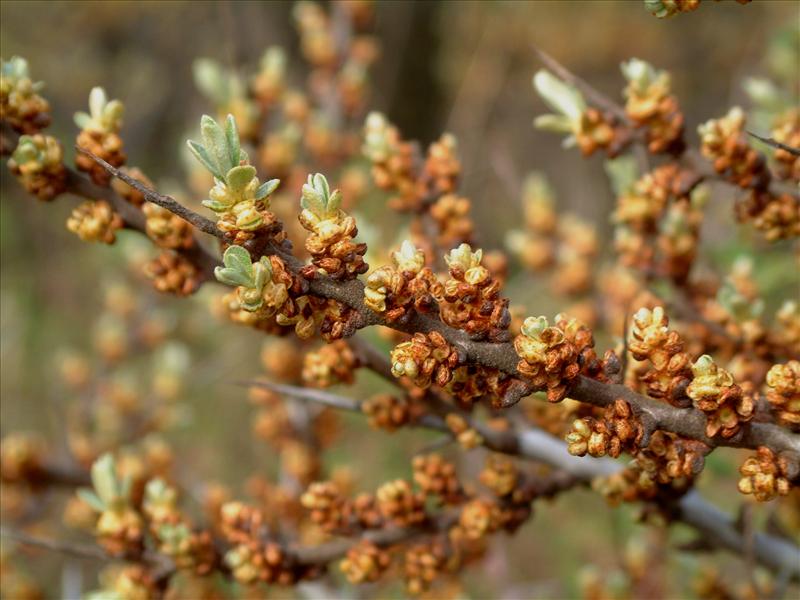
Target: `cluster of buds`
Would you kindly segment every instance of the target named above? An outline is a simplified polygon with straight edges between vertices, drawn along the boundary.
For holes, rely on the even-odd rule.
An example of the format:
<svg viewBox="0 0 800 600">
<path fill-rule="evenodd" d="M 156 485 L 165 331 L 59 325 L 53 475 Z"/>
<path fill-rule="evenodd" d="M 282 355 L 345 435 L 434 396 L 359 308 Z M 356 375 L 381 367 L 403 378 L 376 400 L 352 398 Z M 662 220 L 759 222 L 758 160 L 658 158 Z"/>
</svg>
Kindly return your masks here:
<svg viewBox="0 0 800 600">
<path fill-rule="evenodd" d="M 34 134 L 50 124 L 49 103 L 37 93 L 45 86 L 42 82 L 33 82 L 30 76 L 27 61 L 21 57 L 15 56 L 8 61 L 0 61 L 0 119 L 8 123 L 17 131 L 24 134 Z"/>
<path fill-rule="evenodd" d="M 380 189 L 396 192 L 396 196 L 390 199 L 389 206 L 395 210 L 404 211 L 417 210 L 421 208 L 420 194 L 417 193 L 417 183 L 415 169 L 416 149 L 413 144 L 402 140 L 396 127 L 390 124 L 383 114 L 373 112 L 368 115 L 365 123 L 364 142 L 362 151 L 372 164 L 372 178 Z"/>
<path fill-rule="evenodd" d="M 208 574 L 216 564 L 217 558 L 212 538 L 209 531 L 193 532 L 191 525 L 181 512 L 177 505 L 177 491 L 169 486 L 161 479 L 152 479 L 147 483 L 142 508 L 150 529 L 158 543 L 158 551 L 172 559 L 178 568 L 191 570 L 200 575 Z"/>
<path fill-rule="evenodd" d="M 783 303 L 775 315 L 775 323 L 776 329 L 774 336 L 776 342 L 788 350 L 787 354 L 800 354 L 800 302 L 789 300 Z"/>
<path fill-rule="evenodd" d="M 438 538 L 428 542 L 415 545 L 407 549 L 404 555 L 403 569 L 407 592 L 412 595 L 418 595 L 428 590 L 438 577 L 448 569 L 448 554 L 447 547 L 444 541 Z"/>
<path fill-rule="evenodd" d="M 283 95 L 286 83 L 287 56 L 283 48 L 276 46 L 270 46 L 264 52 L 259 63 L 259 70 L 253 79 L 252 92 L 263 108 L 268 108 L 274 105 Z"/>
<path fill-rule="evenodd" d="M 122 118 L 124 111 L 124 105 L 118 100 L 108 101 L 104 88 L 96 87 L 91 90 L 89 97 L 89 113 L 79 112 L 75 114 L 75 122 L 81 130 L 76 141 L 77 146 L 101 158 L 114 167 L 119 167 L 125 163 L 126 156 L 123 150 L 123 142 L 119 135 L 122 124 Z M 89 174 L 94 182 L 103 186 L 108 186 L 112 176 L 99 164 L 90 157 L 79 153 L 76 157 L 76 165 L 78 169 Z"/>
<path fill-rule="evenodd" d="M 788 494 L 793 485 L 792 480 L 797 477 L 800 472 L 797 460 L 790 460 L 787 456 L 778 455 L 768 448 L 763 446 L 758 448 L 755 455 L 747 458 L 739 470 L 742 477 L 738 484 L 739 491 L 744 494 L 752 494 L 757 501 L 762 502 L 770 501 L 779 495 L 784 496 Z"/>
<path fill-rule="evenodd" d="M 772 137 L 777 142 L 793 148 L 800 148 L 800 110 L 794 109 L 779 117 L 772 131 Z M 777 177 L 795 182 L 800 182 L 800 157 L 795 153 L 790 152 L 783 148 L 776 148 L 773 155 L 776 162 Z"/>
<path fill-rule="evenodd" d="M 425 521 L 427 517 L 425 510 L 425 494 L 421 492 L 415 492 L 407 481 L 399 479 L 383 484 L 376 492 L 377 508 L 385 520 L 399 527 L 407 527 L 419 525 Z"/>
<path fill-rule="evenodd" d="M 527 176 L 523 185 L 522 198 L 526 229 L 522 231 L 516 230 L 509 232 L 506 241 L 507 248 L 517 256 L 524 266 L 534 272 L 542 272 L 553 264 L 556 252 L 555 235 L 558 222 L 558 216 L 555 210 L 555 193 L 546 178 L 541 173 L 533 173 Z"/>
<path fill-rule="evenodd" d="M 491 454 L 487 457 L 485 465 L 479 476 L 481 483 L 487 487 L 496 495 L 501 498 L 509 496 L 517 489 L 520 478 L 520 474 L 514 462 L 507 456 L 499 454 Z"/>
<path fill-rule="evenodd" d="M 765 238 L 770 241 L 800 237 L 800 201 L 796 197 L 789 193 L 774 194 L 768 191 L 760 190 L 749 190 L 746 195 L 737 200 L 735 207 L 737 219 L 742 222 L 751 223 L 755 228 L 764 233 Z"/>
<path fill-rule="evenodd" d="M 629 83 L 624 92 L 626 98 L 625 113 L 633 120 L 637 127 L 645 127 L 647 132 L 647 146 L 649 151 L 655 154 L 665 152 L 680 154 L 685 146 L 683 141 L 684 117 L 679 108 L 677 100 L 670 92 L 670 75 L 665 71 L 659 71 L 646 62 L 638 59 L 633 59 L 621 65 L 622 72 Z"/>
<path fill-rule="evenodd" d="M 324 531 L 331 533 L 345 528 L 348 522 L 348 509 L 347 502 L 333 481 L 313 482 L 300 498 L 301 505 L 310 512 L 311 520 Z"/>
<path fill-rule="evenodd" d="M 644 0 L 646 9 L 658 18 L 667 18 L 682 13 L 690 12 L 696 10 L 700 4 L 700 0 Z"/>
<path fill-rule="evenodd" d="M 568 445 L 568 450 L 570 454 L 583 457 L 587 452 L 590 456 L 599 457 L 607 455 L 616 458 L 623 452 L 634 453 L 639 450 L 644 432 L 641 422 L 634 416 L 629 403 L 622 399 L 617 399 L 614 403 L 607 406 L 601 419 L 590 417 L 575 420 L 571 430 L 565 439 Z"/>
<path fill-rule="evenodd" d="M 600 149 L 604 149 L 611 158 L 615 156 L 628 144 L 630 136 L 620 127 L 616 118 L 611 114 L 601 112 L 594 108 L 588 107 L 581 93 L 574 87 L 567 84 L 545 70 L 540 70 L 533 77 L 533 86 L 549 107 L 558 113 L 538 116 L 534 122 L 535 127 L 559 133 L 566 133 L 570 135 L 564 142 L 565 146 L 578 146 L 585 157 Z"/>
<path fill-rule="evenodd" d="M 132 504 L 131 477 L 120 480 L 116 463 L 112 455 L 106 454 L 95 461 L 91 468 L 92 490 L 82 488 L 78 490 L 79 497 L 100 514 L 95 528 L 99 543 L 112 554 L 136 554 L 142 550 L 144 530 L 144 522 Z"/>
<path fill-rule="evenodd" d="M 326 388 L 339 383 L 350 384 L 354 382 L 354 373 L 360 362 L 358 358 L 348 343 L 342 340 L 337 340 L 314 351 L 306 353 L 303 363 L 302 378 L 305 383 L 314 387 Z"/>
<path fill-rule="evenodd" d="M 653 309 L 641 308 L 634 314 L 629 340 L 629 350 L 635 359 L 641 361 L 649 361 L 650 368 L 639 379 L 647 385 L 647 393 L 652 397 L 665 400 L 674 406 L 687 407 L 690 399 L 686 396 L 686 389 L 692 379 L 691 358 L 683 351 L 684 347 L 683 341 L 678 333 L 668 328 L 669 320 L 662 306 L 657 306 Z"/>
<path fill-rule="evenodd" d="M 416 333 L 411 340 L 399 344 L 391 351 L 392 374 L 396 377 L 409 377 L 419 388 L 427 388 L 433 383 L 439 386 L 445 386 L 451 379 L 454 368 L 461 362 L 458 351 L 448 343 L 440 333 L 434 331 L 428 334 Z"/>
<path fill-rule="evenodd" d="M 357 313 L 352 309 L 334 300 L 308 295 L 304 295 L 286 302 L 281 312 L 276 315 L 276 323 L 282 327 L 293 326 L 298 337 L 302 339 L 308 339 L 314 335 L 317 330 L 324 339 L 329 342 L 342 338 L 354 331 L 354 321 L 357 317 Z"/>
<path fill-rule="evenodd" d="M 189 260 L 176 252 L 165 250 L 145 265 L 144 272 L 147 277 L 152 280 L 154 288 L 160 292 L 172 294 L 179 296 L 187 296 L 193 294 L 199 287 L 202 281 L 202 276 L 195 265 Z"/>
<path fill-rule="evenodd" d="M 19 433 L 13 433 L 3 437 L 0 447 L 0 477 L 2 481 L 11 483 L 20 482 L 35 482 L 42 472 L 45 453 L 44 441 L 34 435 Z"/>
<path fill-rule="evenodd" d="M 120 215 L 114 211 L 111 205 L 105 200 L 92 201 L 88 200 L 78 205 L 72 212 L 66 223 L 67 229 L 76 234 L 81 240 L 91 242 L 100 242 L 112 245 L 116 240 L 116 231 L 123 227 L 124 223 Z"/>
<path fill-rule="evenodd" d="M 514 347 L 520 358 L 517 368 L 520 374 L 530 380 L 534 387 L 541 390 L 547 390 L 547 397 L 550 402 L 559 402 L 566 396 L 569 383 L 580 374 L 581 368 L 578 362 L 579 350 L 568 338 L 562 329 L 550 326 L 545 316 L 525 318 L 520 334 L 514 338 Z"/>
<path fill-rule="evenodd" d="M 452 248 L 462 243 L 468 243 L 472 242 L 474 225 L 470 215 L 471 203 L 468 198 L 449 193 L 441 196 L 430 206 L 428 212 L 436 224 L 437 230 L 436 244 L 439 248 Z"/>
<path fill-rule="evenodd" d="M 766 383 L 768 387 L 767 398 L 779 423 L 794 430 L 800 429 L 800 360 L 791 360 L 784 364 L 777 364 L 772 366 L 766 375 Z"/>
<path fill-rule="evenodd" d="M 221 528 L 223 535 L 232 546 L 224 557 L 224 561 L 237 582 L 247 585 L 259 582 L 283 585 L 291 585 L 303 579 L 314 575 L 314 568 L 298 564 L 289 556 L 279 544 L 264 540 L 263 531 L 264 518 L 262 512 L 238 502 L 228 502 L 221 506 Z"/>
<path fill-rule="evenodd" d="M 382 266 L 369 275 L 365 286 L 364 295 L 365 304 L 372 310 L 379 313 L 385 313 L 386 320 L 393 321 L 405 316 L 412 307 L 422 312 L 428 312 L 434 302 L 430 290 L 435 280 L 435 276 L 425 265 L 424 253 L 407 240 L 402 243 L 399 251 L 392 253 L 392 265 Z"/>
<path fill-rule="evenodd" d="M 708 189 L 704 187 L 697 187 L 692 193 L 688 202 L 675 203 L 670 206 L 661 224 L 657 245 L 662 254 L 661 265 L 662 271 L 676 283 L 680 285 L 685 283 L 687 279 L 696 256 L 703 217 L 703 208 L 708 198 Z"/>
<path fill-rule="evenodd" d="M 455 412 L 451 412 L 445 417 L 445 422 L 458 443 L 466 450 L 470 450 L 476 448 L 484 444 L 484 439 L 478 431 L 472 427 L 468 421 L 462 416 Z"/>
<path fill-rule="evenodd" d="M 412 462 L 414 481 L 426 496 L 436 497 L 442 504 L 458 504 L 463 498 L 463 492 L 457 476 L 454 464 L 445 460 L 438 454 L 416 456 Z"/>
<path fill-rule="evenodd" d="M 215 184 L 209 192 L 209 199 L 203 201 L 203 205 L 218 214 L 217 226 L 231 237 L 236 244 L 252 238 L 257 232 L 274 224 L 275 216 L 268 209 L 271 196 L 281 181 L 274 179 L 261 183 L 245 152 L 241 148 L 235 119 L 229 114 L 224 129 L 212 118 L 204 114 L 201 120 L 201 130 L 202 144 L 189 140 L 188 147 L 200 163 L 213 175 Z"/>
<path fill-rule="evenodd" d="M 770 181 L 770 174 L 764 157 L 748 144 L 745 137 L 745 114 L 741 108 L 735 106 L 722 118 L 709 120 L 697 128 L 701 141 L 701 153 L 711 161 L 716 171 L 738 186 L 747 189 L 764 190 Z"/>
<path fill-rule="evenodd" d="M 482 540 L 492 533 L 498 530 L 503 524 L 502 520 L 503 516 L 499 506 L 496 502 L 485 498 L 475 498 L 464 504 L 459 515 L 459 520 L 458 524 L 459 534 L 463 534 L 468 540 Z"/>
<path fill-rule="evenodd" d="M 311 234 L 306 240 L 306 248 L 311 255 L 313 267 L 304 269 L 306 275 L 311 276 L 318 269 L 335 279 L 344 280 L 352 279 L 367 271 L 368 267 L 363 258 L 367 248 L 366 244 L 353 242 L 357 232 L 355 219 L 341 210 L 342 194 L 338 189 L 331 191 L 326 178 L 321 174 L 310 175 L 302 189 L 300 222 Z"/>
<path fill-rule="evenodd" d="M 240 306 L 243 310 L 258 314 L 264 317 L 270 317 L 283 308 L 289 298 L 288 289 L 292 284 L 292 278 L 287 272 L 283 263 L 278 257 L 263 257 L 256 263 L 252 262 L 249 252 L 241 246 L 233 245 L 227 248 L 223 256 L 224 267 L 216 267 L 214 273 L 218 281 L 227 285 L 236 286 L 236 296 Z"/>
<path fill-rule="evenodd" d="M 340 564 L 340 568 L 349 582 L 356 585 L 365 583 L 376 582 L 387 571 L 391 564 L 391 555 L 386 551 L 381 549 L 372 542 L 365 540 L 361 540 L 350 548 Z"/>
<path fill-rule="evenodd" d="M 425 197 L 437 197 L 453 193 L 456 189 L 461 168 L 457 155 L 457 139 L 451 134 L 445 133 L 440 138 L 429 146 L 426 158 L 420 178 L 420 183 L 423 187 Z"/>
<path fill-rule="evenodd" d="M 366 400 L 361 406 L 361 410 L 368 416 L 370 426 L 390 432 L 394 431 L 414 421 L 418 415 L 420 407 L 406 398 L 402 398 L 388 394 L 378 394 Z"/>
<path fill-rule="evenodd" d="M 433 295 L 439 303 L 441 319 L 450 326 L 464 331 L 477 339 L 487 339 L 491 341 L 505 341 L 510 320 L 507 299 L 500 297 L 500 282 L 492 277 L 488 269 L 481 264 L 483 253 L 480 249 L 474 252 L 468 244 L 462 244 L 457 248 L 452 250 L 445 257 L 450 277 L 442 284 L 434 285 Z"/>
<path fill-rule="evenodd" d="M 161 206 L 151 203 L 145 203 L 142 208 L 145 218 L 146 232 L 149 238 L 162 248 L 173 249 L 188 249 L 194 245 L 193 228 L 188 222 Z"/>
<path fill-rule="evenodd" d="M 55 138 L 41 134 L 36 134 L 31 136 L 23 135 L 20 139 L 16 148 L 8 162 L 8 166 L 12 173 L 17 176 L 26 191 L 42 200 L 51 200 L 66 190 L 67 171 L 63 163 L 63 152 L 60 144 Z"/>
<path fill-rule="evenodd" d="M 629 467 L 597 483 L 598 490 L 612 503 L 653 499 L 663 493 L 666 497 L 680 495 L 688 490 L 695 477 L 704 468 L 704 457 L 709 448 L 698 442 L 685 439 L 664 431 L 655 431 L 647 448 L 638 452 Z"/>
<path fill-rule="evenodd" d="M 696 408 L 707 414 L 706 436 L 711 437 L 718 435 L 724 438 L 730 438 L 738 432 L 743 424 L 751 420 L 755 413 L 756 403 L 754 397 L 737 385 L 729 372 L 717 366 L 709 355 L 703 355 L 691 366 L 694 378 L 685 391 Z"/>
<path fill-rule="evenodd" d="M 142 600 L 157 597 L 159 592 L 155 576 L 145 565 L 136 564 L 114 565 L 102 570 L 98 575 L 98 579 L 101 585 L 101 589 L 87 593 L 85 597 L 89 599 L 110 598 L 124 598 Z"/>
</svg>

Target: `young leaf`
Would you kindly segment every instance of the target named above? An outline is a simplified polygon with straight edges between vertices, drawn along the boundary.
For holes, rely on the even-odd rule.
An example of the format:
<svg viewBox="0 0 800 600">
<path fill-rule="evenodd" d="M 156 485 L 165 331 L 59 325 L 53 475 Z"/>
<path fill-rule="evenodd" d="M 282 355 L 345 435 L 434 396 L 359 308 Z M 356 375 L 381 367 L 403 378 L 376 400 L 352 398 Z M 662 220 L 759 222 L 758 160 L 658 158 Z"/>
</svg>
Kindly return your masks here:
<svg viewBox="0 0 800 600">
<path fill-rule="evenodd" d="M 89 97 L 89 109 L 91 117 L 99 121 L 102 116 L 107 103 L 107 97 L 105 91 L 102 87 L 94 87 L 91 91 Z"/>
<path fill-rule="evenodd" d="M 103 501 L 91 490 L 87 488 L 81 488 L 76 491 L 79 498 L 87 504 L 93 509 L 98 512 L 103 512 L 107 508 Z"/>
<path fill-rule="evenodd" d="M 210 172 L 218 179 L 223 179 L 225 175 L 220 172 L 204 147 L 200 144 L 191 140 L 187 140 L 187 144 L 190 150 L 197 160 Z M 79 126 L 78 119 L 79 115 L 85 115 L 85 113 L 79 113 L 74 117 Z"/>
<path fill-rule="evenodd" d="M 228 185 L 235 190 L 241 190 L 251 182 L 256 175 L 256 170 L 253 166 L 247 165 L 240 166 L 236 166 L 229 170 L 225 178 Z"/>
<path fill-rule="evenodd" d="M 96 460 L 91 468 L 91 478 L 96 492 L 99 497 L 106 505 L 110 504 L 118 498 L 120 490 L 118 484 L 116 475 L 115 462 L 113 457 L 110 453 L 106 453 Z"/>
<path fill-rule="evenodd" d="M 229 114 L 226 120 L 226 125 L 225 132 L 231 161 L 234 166 L 240 164 L 240 141 L 235 121 L 233 116 Z"/>
<path fill-rule="evenodd" d="M 233 245 L 228 247 L 223 256 L 224 267 L 215 267 L 214 274 L 218 281 L 227 285 L 236 286 L 254 287 L 255 282 L 254 278 L 252 262 L 248 251 L 240 246 Z"/>
<path fill-rule="evenodd" d="M 203 144 L 208 154 L 216 166 L 220 173 L 225 174 L 235 165 L 231 164 L 230 157 L 227 146 L 227 140 L 224 132 L 217 122 L 211 116 L 205 115 L 201 118 L 201 135 L 203 140 Z"/>
<path fill-rule="evenodd" d="M 280 179 L 272 179 L 261 184 L 256 191 L 255 196 L 256 200 L 261 200 L 273 193 L 280 183 Z"/>
</svg>

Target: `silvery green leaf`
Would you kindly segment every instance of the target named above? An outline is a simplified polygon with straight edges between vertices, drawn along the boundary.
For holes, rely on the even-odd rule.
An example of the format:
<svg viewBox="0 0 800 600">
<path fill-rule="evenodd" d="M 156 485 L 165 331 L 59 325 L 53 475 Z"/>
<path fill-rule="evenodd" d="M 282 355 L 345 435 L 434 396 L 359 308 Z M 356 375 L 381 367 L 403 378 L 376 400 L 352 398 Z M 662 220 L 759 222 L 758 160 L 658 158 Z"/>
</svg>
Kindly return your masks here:
<svg viewBox="0 0 800 600">
<path fill-rule="evenodd" d="M 216 121 L 211 117 L 207 115 L 203 115 L 201 119 L 201 133 L 204 147 L 220 173 L 224 174 L 234 167 L 230 160 L 225 133 Z"/>
<path fill-rule="evenodd" d="M 202 201 L 202 205 L 210 209 L 215 212 L 220 213 L 229 210 L 230 206 L 221 202 L 209 199 L 207 199 Z"/>
<path fill-rule="evenodd" d="M 109 453 L 106 453 L 96 460 L 91 467 L 91 477 L 94 488 L 100 499 L 107 505 L 112 503 L 119 495 L 119 488 L 116 476 L 114 457 Z"/>
<path fill-rule="evenodd" d="M 607 175 L 611 183 L 615 195 L 620 196 L 629 192 L 639 175 L 638 167 L 635 158 L 629 155 L 625 155 L 614 159 L 606 161 L 604 166 Z"/>
<path fill-rule="evenodd" d="M 219 172 L 218 168 L 212 160 L 205 148 L 200 144 L 191 140 L 187 140 L 187 145 L 192 153 L 202 165 L 218 179 L 223 179 L 223 174 Z M 77 121 L 77 115 L 76 116 L 76 123 Z"/>
<path fill-rule="evenodd" d="M 335 214 L 339 211 L 343 198 L 342 194 L 340 190 L 336 189 L 328 198 L 327 207 L 326 211 L 327 215 L 331 215 Z"/>
<path fill-rule="evenodd" d="M 252 287 L 258 289 L 262 289 L 263 287 L 272 276 L 272 267 L 268 257 L 261 257 L 258 264 L 260 266 L 254 268 L 255 276 L 253 279 L 254 284 Z"/>
<path fill-rule="evenodd" d="M 225 131 L 231 163 L 234 165 L 240 164 L 240 141 L 235 121 L 232 115 L 228 114 L 226 121 Z"/>
<path fill-rule="evenodd" d="M 325 199 L 321 196 L 320 192 L 313 187 L 311 176 L 309 176 L 309 181 L 303 185 L 301 199 L 301 206 L 316 215 L 321 217 L 325 212 Z"/>
<path fill-rule="evenodd" d="M 320 173 L 314 174 L 313 183 L 314 187 L 321 193 L 323 198 L 327 201 L 330 195 L 330 190 L 329 185 L 325 176 Z"/>
<path fill-rule="evenodd" d="M 227 248 L 223 256 L 223 262 L 225 267 L 216 267 L 214 272 L 215 276 L 219 281 L 228 285 L 254 287 L 254 279 L 252 262 L 249 252 L 241 246 L 233 245 Z"/>
<path fill-rule="evenodd" d="M 561 133 L 568 133 L 572 131 L 572 122 L 566 117 L 562 115 L 546 114 L 534 118 L 533 124 L 536 129 Z"/>
<path fill-rule="evenodd" d="M 76 491 L 78 497 L 93 509 L 98 512 L 102 512 L 106 510 L 106 506 L 100 498 L 91 490 L 87 488 L 81 488 Z"/>
<path fill-rule="evenodd" d="M 576 88 L 567 84 L 546 70 L 540 70 L 535 75 L 533 81 L 534 87 L 543 99 L 551 108 L 567 117 L 572 122 L 578 122 L 587 107 L 582 95 Z"/>
<path fill-rule="evenodd" d="M 208 59 L 199 59 L 194 61 L 193 66 L 193 72 L 195 83 L 202 93 L 211 99 L 217 106 L 224 105 L 228 100 L 229 96 L 228 83 L 222 69 L 219 64 L 212 60 Z"/>
<path fill-rule="evenodd" d="M 107 97 L 105 91 L 102 87 L 93 87 L 89 96 L 89 107 L 90 115 L 95 119 L 99 119 L 102 115 L 107 102 Z"/>
<path fill-rule="evenodd" d="M 256 175 L 256 170 L 253 166 L 247 165 L 240 166 L 235 166 L 227 172 L 226 181 L 229 186 L 235 190 L 240 190 L 249 184 Z"/>
<path fill-rule="evenodd" d="M 280 183 L 280 179 L 272 179 L 261 184 L 257 189 L 255 195 L 256 200 L 261 200 L 265 198 L 271 194 L 276 190 Z"/>
<path fill-rule="evenodd" d="M 74 121 L 77 126 L 82 130 L 87 128 L 91 124 L 91 119 L 90 115 L 84 112 L 76 112 L 74 115 Z"/>
</svg>

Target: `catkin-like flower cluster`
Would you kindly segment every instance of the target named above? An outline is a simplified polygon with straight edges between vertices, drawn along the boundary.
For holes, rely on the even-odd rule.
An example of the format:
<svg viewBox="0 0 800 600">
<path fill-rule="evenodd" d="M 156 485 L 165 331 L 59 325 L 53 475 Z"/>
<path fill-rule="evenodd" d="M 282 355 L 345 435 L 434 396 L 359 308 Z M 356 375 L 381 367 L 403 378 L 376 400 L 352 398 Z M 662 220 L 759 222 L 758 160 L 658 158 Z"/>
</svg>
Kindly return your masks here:
<svg viewBox="0 0 800 600">
<path fill-rule="evenodd" d="M 364 300 L 367 307 L 376 312 L 385 314 L 386 320 L 393 321 L 404 316 L 413 308 L 421 312 L 429 312 L 433 304 L 431 289 L 437 280 L 431 270 L 425 267 L 425 258 L 423 253 L 407 240 L 402 243 L 399 251 L 392 253 L 392 265 L 385 265 L 375 270 L 367 279 L 364 292 Z"/>
<path fill-rule="evenodd" d="M 505 341 L 510 320 L 510 314 L 508 310 L 508 299 L 500 297 L 500 282 L 492 277 L 488 269 L 481 264 L 483 253 L 480 249 L 474 252 L 468 244 L 462 244 L 445 256 L 450 276 L 444 283 L 435 285 L 433 289 L 433 295 L 439 303 L 440 316 L 444 322 L 452 327 L 463 330 L 476 338 L 494 341 Z"/>
<path fill-rule="evenodd" d="M 312 257 L 313 267 L 304 270 L 305 276 L 313 276 L 314 272 L 318 269 L 335 279 L 345 280 L 354 278 L 368 270 L 368 265 L 362 260 L 367 248 L 366 244 L 353 242 L 357 232 L 355 219 L 341 210 L 342 195 L 339 190 L 331 190 L 325 177 L 321 174 L 309 175 L 307 183 L 303 185 L 301 203 L 303 209 L 300 215 L 300 222 L 311 234 L 307 239 L 305 245 Z"/>
<path fill-rule="evenodd" d="M 685 146 L 682 138 L 684 125 L 684 118 L 675 96 L 671 94 L 669 72 L 656 70 L 653 66 L 639 59 L 634 59 L 622 64 L 622 71 L 629 83 L 624 92 L 626 99 L 625 109 L 628 116 L 633 120 L 637 127 L 646 128 L 647 149 L 654 154 L 665 152 L 680 154 Z"/>
<path fill-rule="evenodd" d="M 741 188 L 759 190 L 764 190 L 769 182 L 770 176 L 764 157 L 752 148 L 747 142 L 745 136 L 745 114 L 741 108 L 735 106 L 722 118 L 709 120 L 697 128 L 701 141 L 701 153 L 712 162 L 715 170 Z"/>
<path fill-rule="evenodd" d="M 325 388 L 339 383 L 348 384 L 353 383 L 355 370 L 359 365 L 359 360 L 348 343 L 342 340 L 338 340 L 327 345 L 321 346 L 318 350 L 306 353 L 303 363 L 302 378 L 305 383 L 314 387 Z"/>
<path fill-rule="evenodd" d="M 115 212 L 110 204 L 104 200 L 93 201 L 87 199 L 73 210 L 66 223 L 68 229 L 84 241 L 112 244 L 116 241 L 116 231 L 123 227 L 123 221 L 119 214 Z"/>
<path fill-rule="evenodd" d="M 792 360 L 784 364 L 773 365 L 768 372 L 766 378 L 766 383 L 768 387 L 767 398 L 776 417 L 778 422 L 794 430 L 800 430 L 800 361 Z"/>
<path fill-rule="evenodd" d="M 31 136 L 25 135 L 21 136 L 17 146 L 8 162 L 8 166 L 12 173 L 18 177 L 26 191 L 42 200 L 51 200 L 66 190 L 67 171 L 63 163 L 63 154 L 61 145 L 55 138 L 41 134 L 35 134 Z"/>
<path fill-rule="evenodd" d="M 665 400 L 674 406 L 683 407 L 688 406 L 690 401 L 686 394 L 686 389 L 692 377 L 691 366 L 691 358 L 683 351 L 684 347 L 683 341 L 678 333 L 668 328 L 669 320 L 662 306 L 657 306 L 652 309 L 642 308 L 634 315 L 629 338 L 629 349 L 633 357 L 637 360 L 649 362 L 650 368 L 639 379 L 647 385 L 647 393 L 652 397 Z"/>
<path fill-rule="evenodd" d="M 409 377 L 417 387 L 426 388 L 434 383 L 439 386 L 444 386 L 451 380 L 453 369 L 460 363 L 459 354 L 455 348 L 449 345 L 443 336 L 437 332 L 432 332 L 428 334 L 416 333 L 411 340 L 398 345 L 391 351 L 392 373 L 395 377 Z"/>
<path fill-rule="evenodd" d="M 602 418 L 587 417 L 573 421 L 572 429 L 565 438 L 570 454 L 581 456 L 588 454 L 595 457 L 608 455 L 616 459 L 623 451 L 632 454 L 638 452 L 644 431 L 640 421 L 634 415 L 629 404 L 624 399 L 618 399 L 606 407 Z"/>
<path fill-rule="evenodd" d="M 105 90 L 100 87 L 96 87 L 91 90 L 89 97 L 89 113 L 79 112 L 75 114 L 75 122 L 81 130 L 76 141 L 77 146 L 101 158 L 114 167 L 119 167 L 125 163 L 126 156 L 123 150 L 123 143 L 119 134 L 122 124 L 122 118 L 124 111 L 124 105 L 118 100 L 108 100 Z M 111 175 L 99 164 L 90 157 L 79 153 L 76 157 L 76 165 L 78 169 L 89 174 L 93 181 L 99 185 L 106 186 L 110 183 Z"/>
<path fill-rule="evenodd" d="M 30 135 L 35 134 L 50 124 L 49 103 L 37 93 L 45 86 L 42 82 L 34 82 L 31 78 L 26 60 L 15 55 L 8 61 L 0 61 L 0 118 L 18 132 Z"/>
<path fill-rule="evenodd" d="M 569 383 L 579 374 L 581 369 L 578 363 L 579 350 L 567 337 L 564 331 L 556 326 L 551 327 L 544 315 L 536 318 L 528 317 L 522 325 L 521 332 L 514 340 L 514 347 L 520 359 L 517 367 L 520 374 L 529 379 L 535 388 L 547 391 L 547 397 L 550 402 L 559 402 L 566 396 Z"/>
<path fill-rule="evenodd" d="M 755 400 L 751 394 L 744 392 L 740 386 L 735 383 L 730 373 L 716 365 L 710 356 L 704 354 L 691 366 L 694 378 L 685 391 L 692 400 L 695 407 L 707 414 L 706 436 L 711 437 L 718 435 L 724 438 L 730 438 L 738 432 L 743 424 L 751 420 L 755 412 Z"/>
<path fill-rule="evenodd" d="M 193 294 L 199 287 L 202 281 L 202 277 L 197 268 L 192 262 L 176 252 L 164 250 L 155 258 L 144 266 L 144 273 L 153 283 L 153 287 L 160 292 L 172 294 L 179 296 L 187 296 Z"/>
<path fill-rule="evenodd" d="M 779 495 L 786 496 L 793 486 L 790 480 L 798 475 L 798 465 L 796 460 L 791 461 L 785 456 L 777 455 L 767 447 L 759 447 L 755 455 L 747 458 L 739 470 L 742 477 L 738 484 L 739 491 L 744 494 L 752 494 L 758 502 L 770 501 Z"/>
</svg>

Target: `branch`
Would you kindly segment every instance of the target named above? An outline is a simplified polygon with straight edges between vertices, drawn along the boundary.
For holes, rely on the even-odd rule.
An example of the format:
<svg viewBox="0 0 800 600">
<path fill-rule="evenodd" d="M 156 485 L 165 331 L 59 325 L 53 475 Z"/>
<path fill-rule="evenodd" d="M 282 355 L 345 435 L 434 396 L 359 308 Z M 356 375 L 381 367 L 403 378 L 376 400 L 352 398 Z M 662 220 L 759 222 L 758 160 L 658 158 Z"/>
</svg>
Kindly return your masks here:
<svg viewBox="0 0 800 600">
<path fill-rule="evenodd" d="M 709 438 L 705 435 L 706 415 L 700 411 L 692 408 L 677 408 L 642 395 L 622 385 L 601 382 L 579 375 L 568 394 L 570 398 L 603 408 L 621 397 L 629 402 L 650 432 L 661 429 L 700 441 L 711 447 L 723 446 L 755 449 L 760 446 L 766 446 L 776 452 L 790 451 L 800 456 L 800 437 L 777 425 L 762 423 L 746 423 L 738 435 L 728 439 Z M 473 340 L 466 332 L 452 328 L 433 316 L 414 312 L 408 319 L 389 321 L 366 306 L 364 302 L 364 284 L 358 279 L 342 282 L 320 275 L 308 280 L 309 291 L 317 296 L 338 301 L 356 311 L 359 316 L 358 328 L 374 325 L 381 325 L 410 334 L 437 332 L 462 352 L 467 361 L 496 369 L 524 381 L 517 371 L 519 358 L 511 342 L 493 343 Z M 268 242 L 259 246 L 257 251 L 250 247 L 251 253 L 279 256 L 293 274 L 298 275 L 305 264 L 284 247 Z M 135 182 L 138 190 L 151 202 L 155 202 L 181 217 L 187 212 L 193 221 L 205 218 L 180 205 L 180 212 L 173 206 L 174 200 L 149 189 L 139 182 Z M 113 174 L 117 170 L 104 162 L 98 162 Z"/>
<path fill-rule="evenodd" d="M 512 440 L 501 448 L 493 447 L 488 443 L 483 444 L 488 448 L 496 451 L 547 464 L 585 482 L 616 473 L 624 468 L 620 463 L 609 458 L 598 459 L 589 457 L 580 458 L 569 454 L 564 442 L 540 430 L 529 429 L 524 431 L 506 433 Z M 699 493 L 693 490 L 681 498 L 673 507 L 677 513 L 677 519 L 695 528 L 708 540 L 718 547 L 743 555 L 748 546 L 746 536 L 738 528 L 734 519 L 703 499 Z M 788 572 L 793 579 L 800 579 L 800 548 L 780 538 L 765 534 L 755 534 L 752 541 L 754 556 L 762 564 L 778 572 Z M 334 408 L 363 414 L 360 402 L 323 391 L 261 381 L 254 381 L 247 384 L 269 389 L 299 399 L 323 404 Z M 436 417 L 427 414 L 425 419 L 409 425 L 442 431 L 447 430 L 446 425 Z"/>
</svg>

